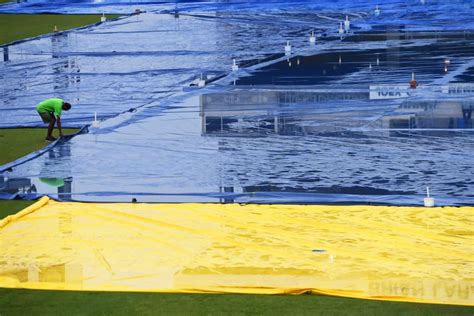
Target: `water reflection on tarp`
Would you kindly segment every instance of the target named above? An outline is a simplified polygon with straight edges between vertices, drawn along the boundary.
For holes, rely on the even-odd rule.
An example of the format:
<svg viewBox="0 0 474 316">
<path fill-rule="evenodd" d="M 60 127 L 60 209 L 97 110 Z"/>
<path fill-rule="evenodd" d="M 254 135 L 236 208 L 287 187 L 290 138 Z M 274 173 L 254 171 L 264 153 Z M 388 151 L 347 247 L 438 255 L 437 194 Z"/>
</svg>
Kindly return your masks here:
<svg viewBox="0 0 474 316">
<path fill-rule="evenodd" d="M 44 154 L 45 161 L 38 170 L 38 174 L 30 178 L 16 178 L 9 177 L 9 171 L 0 176 L 0 197 L 5 198 L 12 198 L 19 196 L 26 198 L 35 198 L 37 193 L 40 192 L 43 194 L 53 195 L 63 200 L 71 200 L 72 196 L 73 178 L 70 176 L 72 167 L 71 162 L 71 144 L 66 142 L 59 146 L 56 146 Z"/>
<path fill-rule="evenodd" d="M 5 176 L 0 175 L 0 197 L 5 198 L 13 197 L 17 195 L 26 196 L 30 194 L 36 194 L 36 187 L 29 178 L 15 178 L 11 179 Z"/>
<path fill-rule="evenodd" d="M 61 34 L 56 34 L 51 37 L 51 47 L 52 58 L 57 60 L 52 64 L 52 69 L 54 85 L 54 90 L 60 93 L 69 87 L 74 88 L 73 85 L 81 82 L 80 66 L 77 62 L 77 57 L 64 54 L 65 51 L 69 51 L 69 33 L 59 33 Z"/>
<path fill-rule="evenodd" d="M 58 197 L 53 187 L 46 187 L 38 178 L 50 177 L 75 180 L 69 197 L 74 200 L 113 201 L 131 201 L 133 197 L 140 201 L 190 201 L 288 203 L 354 203 L 420 204 L 427 184 L 442 204 L 472 204 L 474 188 L 472 154 L 474 147 L 473 131 L 468 114 L 472 101 L 468 98 L 439 96 L 438 101 L 402 99 L 370 100 L 368 90 L 339 92 L 315 91 L 243 89 L 225 92 L 195 93 L 174 98 L 165 111 L 159 107 L 150 107 L 136 114 L 140 118 L 133 123 L 114 128 L 113 132 L 94 130 L 57 147 L 48 155 L 44 155 L 15 168 L 9 174 L 10 178 L 31 178 L 39 193 Z M 402 118 L 413 125 L 402 124 Z"/>
<path fill-rule="evenodd" d="M 422 129 L 431 130 L 439 136 L 438 130 L 453 129 L 473 129 L 472 112 L 474 108 L 474 98 L 427 100 L 405 100 L 398 106 L 401 101 L 395 100 L 373 101 L 369 102 L 369 94 L 367 89 L 355 89 L 343 91 L 333 89 L 318 92 L 287 90 L 257 91 L 239 91 L 224 93 L 212 93 L 201 96 L 200 103 L 200 114 L 202 118 L 202 135 L 254 136 L 272 133 L 283 135 L 302 135 L 328 133 L 341 131 L 365 129 L 369 131 L 384 129 L 392 134 L 399 130 L 409 129 L 414 130 Z M 334 101 L 338 101 L 338 107 L 334 108 Z"/>
<path fill-rule="evenodd" d="M 418 101 L 404 101 L 400 107 L 394 111 L 392 115 L 386 116 L 372 125 L 373 127 L 394 130 L 404 129 L 419 130 L 431 130 L 439 135 L 439 130 L 464 129 L 473 129 L 472 113 L 474 106 L 474 99 L 465 98 L 465 99 L 452 100 L 448 99 L 440 100 Z"/>
<path fill-rule="evenodd" d="M 253 75 L 240 78 L 236 81 L 236 85 L 305 85 L 331 83 L 345 84 L 364 83 L 368 84 L 408 82 L 412 72 L 416 73 L 417 80 L 421 83 L 426 84 L 443 79 L 446 75 L 466 62 L 470 62 L 474 56 L 474 35 L 473 31 L 457 32 L 413 32 L 405 30 L 403 24 L 392 28 L 368 32 L 361 32 L 344 40 L 346 46 L 335 51 L 322 52 L 316 55 L 304 56 L 291 56 L 287 59 L 265 67 Z M 466 78 L 456 77 L 457 82 L 472 82 L 472 77 L 466 74 Z M 403 45 L 395 44 L 399 41 L 403 41 Z M 322 37 L 317 44 L 326 40 Z M 444 63 L 449 59 L 449 64 Z"/>
</svg>

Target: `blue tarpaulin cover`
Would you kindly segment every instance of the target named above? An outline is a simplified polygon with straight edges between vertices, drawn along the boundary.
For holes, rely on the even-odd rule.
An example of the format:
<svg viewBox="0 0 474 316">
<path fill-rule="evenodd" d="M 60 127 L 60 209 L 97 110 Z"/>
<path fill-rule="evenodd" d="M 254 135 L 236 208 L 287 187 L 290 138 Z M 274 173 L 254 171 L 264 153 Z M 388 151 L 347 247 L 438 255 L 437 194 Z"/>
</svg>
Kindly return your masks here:
<svg viewBox="0 0 474 316">
<path fill-rule="evenodd" d="M 37 103 L 49 97 L 61 97 L 73 104 L 72 110 L 63 115 L 63 126 L 80 127 L 91 124 L 96 112 L 101 125 L 66 141 L 62 141 L 35 155 L 0 168 L 0 192 L 2 198 L 49 196 L 63 200 L 112 201 L 211 202 L 278 203 L 362 203 L 408 205 L 421 204 L 428 185 L 438 205 L 474 205 L 474 142 L 471 116 L 474 102 L 474 7 L 471 1 L 427 1 L 401 0 L 379 3 L 380 15 L 376 14 L 376 1 L 237 1 L 180 2 L 142 1 L 31 1 L 1 5 L 0 13 L 133 13 L 137 8 L 144 12 L 84 28 L 42 36 L 4 46 L 4 61 L 0 61 L 0 127 L 33 127 L 43 125 L 34 108 Z M 418 84 L 418 89 L 408 89 L 413 72 Z M 351 26 L 342 33 L 338 32 L 347 17 Z M 62 186 L 50 185 L 52 179 L 58 179 Z M 312 31 L 317 39 L 314 44 L 309 41 Z M 234 60 L 239 69 L 232 71 Z M 201 78 L 206 85 L 199 88 Z"/>
</svg>

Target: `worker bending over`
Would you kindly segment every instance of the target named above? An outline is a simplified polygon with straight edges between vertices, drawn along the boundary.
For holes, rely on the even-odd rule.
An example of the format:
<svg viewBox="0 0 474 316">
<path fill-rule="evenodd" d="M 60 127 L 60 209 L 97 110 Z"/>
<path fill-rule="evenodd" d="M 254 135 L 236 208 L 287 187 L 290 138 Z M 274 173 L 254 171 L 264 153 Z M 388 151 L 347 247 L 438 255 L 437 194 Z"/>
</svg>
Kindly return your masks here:
<svg viewBox="0 0 474 316">
<path fill-rule="evenodd" d="M 64 136 L 62 132 L 60 115 L 61 117 L 62 110 L 67 111 L 71 109 L 71 104 L 70 104 L 59 98 L 50 98 L 39 103 L 36 108 L 38 113 L 42 119 L 44 123 L 49 123 L 48 127 L 47 136 L 45 140 L 49 142 L 52 142 L 56 140 L 52 135 L 55 123 L 57 122 L 57 127 L 59 132 L 59 136 L 62 137 Z"/>
</svg>

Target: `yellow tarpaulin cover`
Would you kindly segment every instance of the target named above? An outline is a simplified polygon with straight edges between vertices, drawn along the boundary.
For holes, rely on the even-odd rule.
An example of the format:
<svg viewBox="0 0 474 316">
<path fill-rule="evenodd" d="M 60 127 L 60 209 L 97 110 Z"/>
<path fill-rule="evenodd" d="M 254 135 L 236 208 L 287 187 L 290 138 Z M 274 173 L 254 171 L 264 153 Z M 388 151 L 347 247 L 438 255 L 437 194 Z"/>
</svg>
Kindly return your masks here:
<svg viewBox="0 0 474 316">
<path fill-rule="evenodd" d="M 0 286 L 14 288 L 117 291 L 193 292 L 287 294 L 311 293 L 361 298 L 468 305 L 474 305 L 473 224 L 474 207 L 421 208 L 417 207 L 357 206 L 198 204 L 137 204 L 56 202 L 43 197 L 39 202 L 15 215 L 0 221 Z"/>
</svg>

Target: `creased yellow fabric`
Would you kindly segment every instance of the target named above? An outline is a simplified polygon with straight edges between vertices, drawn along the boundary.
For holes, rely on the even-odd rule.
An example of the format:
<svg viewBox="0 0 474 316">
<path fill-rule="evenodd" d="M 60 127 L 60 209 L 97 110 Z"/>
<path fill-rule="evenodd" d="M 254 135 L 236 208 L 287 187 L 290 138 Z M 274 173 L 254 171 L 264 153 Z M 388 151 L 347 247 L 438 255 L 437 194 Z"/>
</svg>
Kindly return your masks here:
<svg viewBox="0 0 474 316">
<path fill-rule="evenodd" d="M 183 204 L 136 204 L 57 202 L 43 198 L 34 205 L 0 221 L 0 286 L 14 288 L 112 291 L 134 291 L 194 293 L 320 294 L 369 299 L 464 305 L 474 305 L 474 207 L 423 208 L 419 207 L 294 205 Z"/>
</svg>

